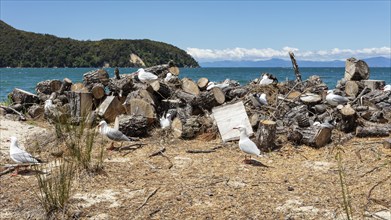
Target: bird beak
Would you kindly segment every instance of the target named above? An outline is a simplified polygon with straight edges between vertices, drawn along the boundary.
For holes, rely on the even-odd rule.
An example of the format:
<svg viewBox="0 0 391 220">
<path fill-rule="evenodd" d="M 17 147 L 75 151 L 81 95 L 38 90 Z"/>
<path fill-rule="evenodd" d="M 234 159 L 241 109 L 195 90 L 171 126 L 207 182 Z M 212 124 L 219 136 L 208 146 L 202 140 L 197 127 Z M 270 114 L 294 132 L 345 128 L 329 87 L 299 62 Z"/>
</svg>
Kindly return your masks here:
<svg viewBox="0 0 391 220">
<path fill-rule="evenodd" d="M 233 129 L 239 129 L 239 127 L 233 127 Z"/>
</svg>

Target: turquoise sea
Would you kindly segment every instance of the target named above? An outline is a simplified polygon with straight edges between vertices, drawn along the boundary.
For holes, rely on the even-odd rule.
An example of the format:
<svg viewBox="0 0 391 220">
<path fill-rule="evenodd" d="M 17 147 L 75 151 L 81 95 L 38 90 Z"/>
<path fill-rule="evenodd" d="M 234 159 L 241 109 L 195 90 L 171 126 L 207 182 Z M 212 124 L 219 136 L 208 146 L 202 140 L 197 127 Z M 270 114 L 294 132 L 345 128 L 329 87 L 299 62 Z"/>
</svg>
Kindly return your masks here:
<svg viewBox="0 0 391 220">
<path fill-rule="evenodd" d="M 50 79 L 59 79 L 61 80 L 66 77 L 70 79 L 74 82 L 81 82 L 84 73 L 97 68 L 0 68 L 0 101 L 6 99 L 8 93 L 9 93 L 16 87 L 35 93 L 35 86 L 37 82 Z M 184 68 L 180 69 L 180 78 L 187 77 L 197 80 L 201 77 L 206 77 L 213 81 L 222 81 L 227 78 L 239 81 L 243 85 L 258 77 L 265 72 L 271 73 L 277 77 L 279 81 L 291 80 L 294 79 L 294 72 L 292 68 L 244 68 Z M 343 77 L 344 73 L 344 68 L 299 68 L 302 74 L 302 78 L 305 79 L 312 75 L 318 75 L 327 84 L 329 88 L 334 88 L 337 81 Z M 370 68 L 370 79 L 380 79 L 385 80 L 387 84 L 391 84 L 391 68 Z M 137 68 L 119 68 L 121 74 L 135 72 Z M 114 68 L 106 68 L 111 78 L 114 74 Z"/>
</svg>

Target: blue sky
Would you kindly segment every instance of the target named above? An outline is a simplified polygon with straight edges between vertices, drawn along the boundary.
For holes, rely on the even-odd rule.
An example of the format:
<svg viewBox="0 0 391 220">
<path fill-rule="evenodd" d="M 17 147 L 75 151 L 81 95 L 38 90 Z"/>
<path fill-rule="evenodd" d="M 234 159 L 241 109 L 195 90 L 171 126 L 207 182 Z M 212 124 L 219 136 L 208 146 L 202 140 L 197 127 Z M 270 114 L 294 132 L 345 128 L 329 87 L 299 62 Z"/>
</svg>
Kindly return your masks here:
<svg viewBox="0 0 391 220">
<path fill-rule="evenodd" d="M 321 60 L 344 59 L 348 56 L 366 57 L 377 56 L 390 56 L 391 32 L 391 7 L 390 0 L 384 1 L 54 1 L 35 1 L 1 0 L 0 19 L 18 29 L 40 33 L 45 33 L 82 40 L 98 40 L 106 38 L 123 39 L 150 39 L 169 43 L 187 51 L 199 61 L 224 60 L 259 60 L 273 58 L 287 58 L 287 51 L 293 50 L 299 58 L 311 60 Z"/>
</svg>

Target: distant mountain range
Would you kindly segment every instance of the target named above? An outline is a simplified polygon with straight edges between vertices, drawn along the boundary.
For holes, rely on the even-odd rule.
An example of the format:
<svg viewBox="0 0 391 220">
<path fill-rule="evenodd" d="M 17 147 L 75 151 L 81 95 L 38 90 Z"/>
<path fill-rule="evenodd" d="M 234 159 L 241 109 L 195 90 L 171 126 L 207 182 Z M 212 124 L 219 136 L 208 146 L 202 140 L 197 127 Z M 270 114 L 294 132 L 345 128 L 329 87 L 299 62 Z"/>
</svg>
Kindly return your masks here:
<svg viewBox="0 0 391 220">
<path fill-rule="evenodd" d="M 225 61 L 203 62 L 200 63 L 201 67 L 292 67 L 292 64 L 290 60 L 288 60 L 273 58 L 273 59 L 261 61 L 228 61 L 230 60 Z M 309 61 L 301 60 L 297 59 L 299 67 L 345 67 L 345 61 L 336 60 L 332 61 Z M 371 58 L 363 59 L 370 67 L 391 67 L 391 59 L 384 57 L 375 57 Z"/>
</svg>

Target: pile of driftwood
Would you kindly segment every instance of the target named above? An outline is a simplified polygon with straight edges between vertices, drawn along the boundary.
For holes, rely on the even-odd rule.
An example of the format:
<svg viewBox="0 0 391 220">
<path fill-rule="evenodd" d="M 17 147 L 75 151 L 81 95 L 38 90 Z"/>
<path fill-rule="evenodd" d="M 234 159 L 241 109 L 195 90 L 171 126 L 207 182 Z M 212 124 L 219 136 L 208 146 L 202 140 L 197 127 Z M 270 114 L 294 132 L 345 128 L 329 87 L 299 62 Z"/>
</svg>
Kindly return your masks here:
<svg viewBox="0 0 391 220">
<path fill-rule="evenodd" d="M 272 74 L 265 73 L 272 82 L 267 84 L 260 85 L 261 79 L 256 79 L 246 85 L 241 86 L 236 81 L 228 80 L 213 86 L 207 78 L 201 78 L 197 81 L 187 78 L 178 78 L 179 70 L 172 62 L 144 69 L 156 75 L 158 79 L 147 83 L 139 81 L 137 72 L 129 74 L 120 74 L 117 69 L 113 78 L 103 69 L 94 70 L 84 74 L 82 83 L 72 83 L 70 79 L 56 80 L 48 80 L 38 83 L 34 94 L 15 88 L 10 96 L 14 104 L 9 107 L 2 107 L 8 112 L 17 112 L 23 118 L 23 111 L 32 118 L 38 118 L 43 115 L 51 122 L 56 121 L 62 122 L 71 117 L 73 123 L 77 123 L 86 118 L 91 126 L 103 119 L 110 123 L 119 117 L 119 129 L 128 136 L 147 136 L 152 129 L 160 128 L 159 121 L 167 117 L 170 122 L 169 129 L 175 138 L 192 139 L 202 134 L 209 134 L 214 137 L 219 132 L 215 117 L 211 112 L 219 106 L 228 106 L 243 102 L 246 114 L 245 118 L 249 123 L 255 135 L 254 139 L 261 149 L 265 151 L 274 148 L 278 139 L 284 138 L 295 144 L 304 144 L 315 147 L 322 147 L 337 138 L 332 138 L 333 133 L 348 137 L 388 136 L 391 130 L 389 120 L 391 120 L 391 92 L 381 90 L 384 86 L 384 80 L 369 80 L 369 69 L 365 62 L 351 58 L 346 61 L 345 77 L 339 81 L 333 93 L 349 98 L 348 104 L 335 106 L 328 103 L 326 97 L 328 88 L 317 75 L 303 81 L 301 75 L 293 54 L 290 54 L 294 69 L 295 81 L 278 82 Z M 45 109 L 44 105 L 47 100 L 52 100 L 54 106 Z M 263 92 L 266 96 L 267 105 L 258 99 Z M 169 80 L 168 73 L 173 76 Z"/>
</svg>

